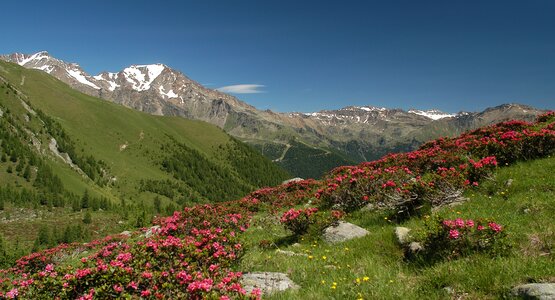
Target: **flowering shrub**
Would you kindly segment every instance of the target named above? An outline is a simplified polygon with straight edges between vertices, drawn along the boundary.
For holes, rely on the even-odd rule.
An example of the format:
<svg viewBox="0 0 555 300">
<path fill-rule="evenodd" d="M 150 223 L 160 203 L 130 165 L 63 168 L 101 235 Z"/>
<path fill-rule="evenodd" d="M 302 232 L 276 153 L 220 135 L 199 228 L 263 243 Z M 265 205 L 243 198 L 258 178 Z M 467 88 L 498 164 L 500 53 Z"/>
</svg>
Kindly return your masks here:
<svg viewBox="0 0 555 300">
<path fill-rule="evenodd" d="M 317 208 L 297 209 L 292 208 L 287 211 L 281 216 L 280 221 L 286 229 L 290 230 L 296 235 L 301 235 L 307 232 L 310 225 L 314 223 L 314 219 L 310 217 L 319 210 Z"/>
<path fill-rule="evenodd" d="M 80 259 L 80 264 L 75 266 L 59 264 L 56 258 L 72 249 L 78 249 L 76 245 L 62 245 L 56 248 L 30 255 L 19 260 L 16 267 L 0 272 L 0 297 L 35 299 L 53 299 L 132 298 L 169 299 L 243 298 L 259 298 L 258 290 L 248 296 L 239 283 L 241 273 L 231 271 L 230 266 L 242 255 L 243 249 L 236 237 L 248 228 L 250 213 L 236 205 L 200 205 L 176 212 L 170 217 L 157 219 L 154 223 L 158 226 L 151 229 L 154 233 L 148 237 L 134 235 L 130 238 L 116 237 L 80 246 L 90 252 Z"/>
<path fill-rule="evenodd" d="M 361 163 L 357 166 L 348 166 L 336 168 L 326 176 L 320 188 L 316 190 L 315 196 L 322 208 L 336 208 L 349 212 L 360 208 L 368 203 L 372 203 L 374 207 L 391 209 L 396 212 L 406 212 L 417 211 L 421 208 L 438 206 L 459 200 L 463 190 L 477 186 L 482 179 L 487 178 L 498 165 L 505 165 L 516 161 L 546 156 L 555 152 L 555 114 L 551 112 L 538 117 L 536 124 L 520 121 L 509 121 L 467 132 L 455 138 L 441 138 L 428 142 L 412 153 L 390 154 L 377 161 Z"/>
<path fill-rule="evenodd" d="M 266 187 L 253 192 L 243 199 L 249 199 L 254 198 L 258 199 L 261 203 L 268 204 L 271 211 L 276 212 L 284 207 L 290 207 L 307 203 L 314 195 L 315 190 L 321 185 L 321 182 L 313 179 L 306 179 L 308 180 L 294 181 L 275 187 Z"/>
<path fill-rule="evenodd" d="M 478 220 L 458 218 L 454 220 L 447 219 L 443 220 L 437 219 L 427 223 L 422 242 L 423 250 L 417 253 L 414 258 L 419 258 L 423 259 L 427 262 L 432 262 L 443 259 L 454 259 L 474 253 L 486 253 L 492 255 L 499 255 L 504 253 L 509 247 L 506 241 L 506 234 L 503 227 L 491 220 Z"/>
</svg>

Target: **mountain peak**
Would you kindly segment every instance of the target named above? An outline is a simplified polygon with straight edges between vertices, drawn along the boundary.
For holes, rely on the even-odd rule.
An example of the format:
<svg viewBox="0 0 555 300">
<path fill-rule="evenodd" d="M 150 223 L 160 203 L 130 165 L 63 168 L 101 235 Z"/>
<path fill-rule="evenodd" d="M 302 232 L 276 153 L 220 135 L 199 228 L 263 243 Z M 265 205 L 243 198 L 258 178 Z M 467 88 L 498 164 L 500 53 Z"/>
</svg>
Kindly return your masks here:
<svg viewBox="0 0 555 300">
<path fill-rule="evenodd" d="M 50 59 L 52 58 L 47 51 L 41 51 L 33 54 L 15 53 L 7 56 L 9 60 L 18 64 L 22 66 L 45 59 Z"/>
<path fill-rule="evenodd" d="M 166 67 L 165 65 L 161 64 L 151 64 L 147 65 L 133 65 L 124 69 L 123 73 L 127 81 L 132 84 L 132 89 L 139 91 L 144 91 L 150 89 L 150 86 L 155 79 L 159 76 Z"/>
<path fill-rule="evenodd" d="M 51 54 L 50 56 L 49 52 L 42 50 L 44 51 L 40 51 L 32 55 L 42 56 L 46 56 L 51 57 Z"/>
<path fill-rule="evenodd" d="M 154 64 L 135 64 L 131 65 L 132 67 L 145 68 L 150 68 L 163 67 L 163 68 L 167 67 L 167 66 L 161 63 L 156 63 Z"/>
</svg>

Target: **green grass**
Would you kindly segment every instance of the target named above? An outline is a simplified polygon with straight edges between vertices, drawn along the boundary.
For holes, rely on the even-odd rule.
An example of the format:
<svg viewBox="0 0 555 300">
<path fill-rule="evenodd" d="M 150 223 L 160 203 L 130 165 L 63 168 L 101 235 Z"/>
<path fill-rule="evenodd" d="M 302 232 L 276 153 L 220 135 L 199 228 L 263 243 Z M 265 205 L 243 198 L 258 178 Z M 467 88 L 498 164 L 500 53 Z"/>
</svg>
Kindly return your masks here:
<svg viewBox="0 0 555 300">
<path fill-rule="evenodd" d="M 403 252 L 394 240 L 394 228 L 399 225 L 387 220 L 384 213 L 359 211 L 349 216 L 347 220 L 367 229 L 371 233 L 365 237 L 334 245 L 329 245 L 314 238 L 306 238 L 294 246 L 288 237 L 290 233 L 282 228 L 276 218 L 262 212 L 256 216 L 252 226 L 243 237 L 247 251 L 238 269 L 242 271 L 277 271 L 289 274 L 291 279 L 300 285 L 302 289 L 270 295 L 268 299 L 393 299 L 448 299 L 460 297 L 467 299 L 494 299 L 510 297 L 509 292 L 512 287 L 521 283 L 549 281 L 555 280 L 555 260 L 552 253 L 555 248 L 555 173 L 555 157 L 519 163 L 509 167 L 500 168 L 494 178 L 485 182 L 478 188 L 467 192 L 468 201 L 454 208 L 443 208 L 437 212 L 440 216 L 454 218 L 494 218 L 498 223 L 503 224 L 513 247 L 508 255 L 494 258 L 478 254 L 452 261 L 447 261 L 424 267 L 406 262 L 403 257 Z M 423 226 L 424 219 L 412 219 L 400 225 L 417 230 Z M 311 256 L 287 256 L 276 252 L 277 248 Z M 272 244 L 268 249 L 262 249 L 259 244 L 264 239 Z M 444 287 L 451 287 L 455 294 L 449 294 Z M 513 180 L 510 186 L 505 185 L 509 178 Z"/>
</svg>

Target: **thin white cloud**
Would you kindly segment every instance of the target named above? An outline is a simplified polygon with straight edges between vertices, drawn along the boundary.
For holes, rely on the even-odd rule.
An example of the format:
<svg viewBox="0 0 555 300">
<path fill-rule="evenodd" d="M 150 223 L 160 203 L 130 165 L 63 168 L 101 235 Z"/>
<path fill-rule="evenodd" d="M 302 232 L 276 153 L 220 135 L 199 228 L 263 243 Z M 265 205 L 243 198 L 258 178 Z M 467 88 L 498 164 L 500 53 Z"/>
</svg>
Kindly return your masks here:
<svg viewBox="0 0 555 300">
<path fill-rule="evenodd" d="M 232 85 L 222 87 L 215 89 L 221 92 L 239 94 L 247 94 L 260 93 L 264 93 L 264 91 L 260 90 L 261 88 L 265 87 L 265 85 L 255 84 L 240 84 L 236 85 Z"/>
</svg>

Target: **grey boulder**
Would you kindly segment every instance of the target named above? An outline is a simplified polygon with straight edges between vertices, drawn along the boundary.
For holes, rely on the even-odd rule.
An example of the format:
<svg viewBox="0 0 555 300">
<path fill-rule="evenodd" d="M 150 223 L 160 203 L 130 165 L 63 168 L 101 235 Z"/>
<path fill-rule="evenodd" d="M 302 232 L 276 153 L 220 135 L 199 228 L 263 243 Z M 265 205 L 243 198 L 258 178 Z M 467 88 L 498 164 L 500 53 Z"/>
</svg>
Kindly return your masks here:
<svg viewBox="0 0 555 300">
<path fill-rule="evenodd" d="M 249 293 L 253 291 L 256 288 L 260 289 L 262 293 L 266 295 L 276 292 L 283 291 L 289 289 L 297 289 L 300 287 L 290 279 L 289 279 L 287 275 L 283 273 L 273 272 L 253 272 L 249 273 L 245 273 L 241 278 L 241 282 L 245 290 Z"/>
<path fill-rule="evenodd" d="M 367 235 L 369 232 L 363 228 L 353 224 L 341 221 L 336 225 L 325 228 L 322 238 L 329 243 L 337 243 L 347 241 L 355 238 L 359 238 Z"/>
</svg>

